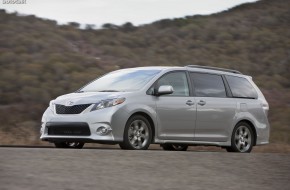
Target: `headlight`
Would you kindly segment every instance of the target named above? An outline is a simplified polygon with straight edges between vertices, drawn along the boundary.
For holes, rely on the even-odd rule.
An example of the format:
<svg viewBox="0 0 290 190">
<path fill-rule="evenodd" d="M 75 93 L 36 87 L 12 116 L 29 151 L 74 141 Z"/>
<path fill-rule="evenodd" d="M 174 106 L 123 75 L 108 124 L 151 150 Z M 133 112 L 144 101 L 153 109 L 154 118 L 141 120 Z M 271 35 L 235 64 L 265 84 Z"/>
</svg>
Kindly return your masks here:
<svg viewBox="0 0 290 190">
<path fill-rule="evenodd" d="M 125 98 L 114 98 L 116 99 L 111 99 L 103 100 L 95 104 L 91 110 L 92 111 L 93 111 L 105 108 L 114 106 L 120 104 L 122 104 L 125 100 Z"/>
</svg>

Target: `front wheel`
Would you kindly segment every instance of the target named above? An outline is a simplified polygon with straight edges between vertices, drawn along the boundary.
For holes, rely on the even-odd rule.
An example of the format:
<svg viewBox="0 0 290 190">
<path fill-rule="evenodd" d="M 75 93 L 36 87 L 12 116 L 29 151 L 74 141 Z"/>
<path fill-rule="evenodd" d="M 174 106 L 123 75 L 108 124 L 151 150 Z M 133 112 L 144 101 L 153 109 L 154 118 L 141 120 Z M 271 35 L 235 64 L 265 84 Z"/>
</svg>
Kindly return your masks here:
<svg viewBox="0 0 290 190">
<path fill-rule="evenodd" d="M 83 148 L 83 147 L 85 143 L 79 142 L 56 142 L 54 143 L 56 148 L 70 148 L 79 149 Z"/>
<path fill-rule="evenodd" d="M 229 152 L 233 152 L 248 153 L 252 150 L 254 142 L 254 135 L 252 129 L 248 123 L 242 122 L 240 124 L 239 122 L 235 128 L 234 128 L 231 140 L 231 146 L 226 148 L 227 151 Z"/>
<path fill-rule="evenodd" d="M 140 115 L 136 115 L 134 116 L 133 116 L 128 120 L 124 131 L 123 142 L 119 144 L 122 149 L 137 150 L 147 150 L 152 140 L 152 133 L 151 126 L 147 119 L 144 116 Z"/>
</svg>

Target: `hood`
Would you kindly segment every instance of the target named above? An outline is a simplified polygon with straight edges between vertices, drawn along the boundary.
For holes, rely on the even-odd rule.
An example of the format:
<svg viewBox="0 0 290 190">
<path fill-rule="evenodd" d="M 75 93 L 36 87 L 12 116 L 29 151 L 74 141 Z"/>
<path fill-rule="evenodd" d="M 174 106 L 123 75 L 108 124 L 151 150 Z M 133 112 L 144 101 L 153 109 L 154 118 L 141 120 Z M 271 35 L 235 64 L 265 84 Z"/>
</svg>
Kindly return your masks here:
<svg viewBox="0 0 290 190">
<path fill-rule="evenodd" d="M 67 94 L 60 96 L 54 100 L 53 99 L 53 103 L 58 104 L 69 106 L 77 105 L 82 104 L 91 104 L 96 103 L 102 100 L 111 99 L 125 96 L 127 94 L 133 92 L 84 92 L 80 93 L 73 93 Z"/>
</svg>

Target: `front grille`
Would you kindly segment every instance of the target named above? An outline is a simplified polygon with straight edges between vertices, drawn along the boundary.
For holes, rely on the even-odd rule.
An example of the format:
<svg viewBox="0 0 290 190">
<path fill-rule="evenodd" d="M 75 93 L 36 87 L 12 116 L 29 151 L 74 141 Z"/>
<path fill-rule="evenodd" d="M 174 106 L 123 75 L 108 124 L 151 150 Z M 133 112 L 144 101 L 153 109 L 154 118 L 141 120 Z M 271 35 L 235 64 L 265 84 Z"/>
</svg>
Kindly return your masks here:
<svg viewBox="0 0 290 190">
<path fill-rule="evenodd" d="M 48 135 L 53 135 L 70 136 L 89 136 L 91 135 L 89 127 L 87 123 L 47 123 L 46 128 L 47 126 L 48 131 Z"/>
<path fill-rule="evenodd" d="M 71 106 L 67 106 L 58 104 L 54 105 L 56 106 L 56 113 L 59 114 L 79 114 L 85 110 L 85 109 L 91 105 L 92 104 L 84 104 Z"/>
</svg>

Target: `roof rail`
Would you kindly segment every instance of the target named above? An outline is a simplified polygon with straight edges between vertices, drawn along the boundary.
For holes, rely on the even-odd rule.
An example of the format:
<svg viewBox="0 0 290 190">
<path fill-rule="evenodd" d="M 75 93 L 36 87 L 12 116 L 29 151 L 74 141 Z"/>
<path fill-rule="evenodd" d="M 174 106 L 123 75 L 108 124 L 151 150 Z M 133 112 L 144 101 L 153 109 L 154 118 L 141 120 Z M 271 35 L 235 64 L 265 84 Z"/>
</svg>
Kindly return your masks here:
<svg viewBox="0 0 290 190">
<path fill-rule="evenodd" d="M 220 71 L 229 72 L 237 74 L 242 74 L 240 71 L 228 69 L 215 67 L 208 66 L 194 65 L 188 65 L 184 67 L 198 68 L 205 69 L 217 70 Z"/>
</svg>

